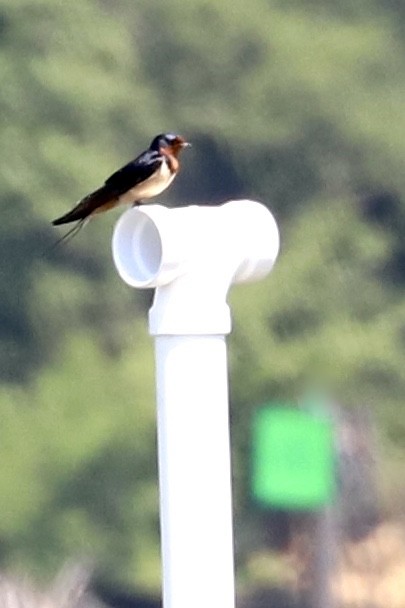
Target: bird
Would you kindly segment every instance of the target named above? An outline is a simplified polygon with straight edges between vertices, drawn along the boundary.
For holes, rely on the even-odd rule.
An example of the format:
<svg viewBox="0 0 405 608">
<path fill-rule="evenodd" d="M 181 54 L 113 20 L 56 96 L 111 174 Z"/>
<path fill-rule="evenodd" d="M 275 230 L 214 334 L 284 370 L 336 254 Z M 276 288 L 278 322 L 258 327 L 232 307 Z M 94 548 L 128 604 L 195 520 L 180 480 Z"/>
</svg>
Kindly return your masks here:
<svg viewBox="0 0 405 608">
<path fill-rule="evenodd" d="M 53 220 L 52 224 L 56 226 L 73 222 L 77 222 L 75 226 L 64 235 L 56 244 L 68 237 L 74 236 L 91 217 L 123 204 L 139 205 L 163 192 L 173 181 L 181 167 L 178 157 L 183 148 L 191 146 L 182 136 L 172 133 L 164 133 L 154 137 L 150 144 L 149 148 L 111 175 L 102 186 L 79 200 L 69 212 Z"/>
</svg>

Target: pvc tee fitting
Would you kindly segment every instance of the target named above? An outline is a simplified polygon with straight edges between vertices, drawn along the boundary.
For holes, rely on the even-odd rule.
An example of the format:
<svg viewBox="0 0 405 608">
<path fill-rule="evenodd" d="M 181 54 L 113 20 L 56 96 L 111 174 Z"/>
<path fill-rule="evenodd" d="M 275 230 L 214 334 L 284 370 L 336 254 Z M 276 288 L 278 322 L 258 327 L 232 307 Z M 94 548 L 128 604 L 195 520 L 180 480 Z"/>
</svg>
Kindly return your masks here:
<svg viewBox="0 0 405 608">
<path fill-rule="evenodd" d="M 154 335 L 179 335 L 224 334 L 229 333 L 231 326 L 230 311 L 225 299 L 231 284 L 262 279 L 272 268 L 279 250 L 279 235 L 277 225 L 270 211 L 263 204 L 248 200 L 230 201 L 220 206 L 192 206 L 170 209 L 160 205 L 150 205 L 128 209 L 116 223 L 112 244 L 114 261 L 120 277 L 131 286 L 139 288 L 156 288 L 154 303 L 149 313 L 150 333 Z"/>
</svg>

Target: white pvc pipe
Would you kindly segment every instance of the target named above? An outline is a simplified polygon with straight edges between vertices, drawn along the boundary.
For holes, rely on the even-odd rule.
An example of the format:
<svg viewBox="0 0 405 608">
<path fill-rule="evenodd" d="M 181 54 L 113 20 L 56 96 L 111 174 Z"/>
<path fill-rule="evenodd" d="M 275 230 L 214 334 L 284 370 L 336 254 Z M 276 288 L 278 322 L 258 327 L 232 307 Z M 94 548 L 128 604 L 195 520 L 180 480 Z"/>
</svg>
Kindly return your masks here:
<svg viewBox="0 0 405 608">
<path fill-rule="evenodd" d="M 232 608 L 234 601 L 234 586 L 229 431 L 226 345 L 224 336 L 159 336 L 156 340 L 156 352 L 161 528 L 162 558 L 164 571 L 163 590 L 164 606 L 174 608 Z"/>
<path fill-rule="evenodd" d="M 153 305 L 149 313 L 149 331 L 155 338 L 161 528 L 162 545 L 164 608 L 234 608 L 231 478 L 228 411 L 228 386 L 225 336 L 231 329 L 230 311 L 226 299 L 231 283 L 261 279 L 270 271 L 278 254 L 279 240 L 277 225 L 269 210 L 259 203 L 244 200 L 230 202 L 218 207 L 190 207 L 175 209 L 154 205 L 128 210 L 118 221 L 113 238 L 113 257 L 119 274 L 129 285 L 140 288 L 156 287 Z"/>
</svg>

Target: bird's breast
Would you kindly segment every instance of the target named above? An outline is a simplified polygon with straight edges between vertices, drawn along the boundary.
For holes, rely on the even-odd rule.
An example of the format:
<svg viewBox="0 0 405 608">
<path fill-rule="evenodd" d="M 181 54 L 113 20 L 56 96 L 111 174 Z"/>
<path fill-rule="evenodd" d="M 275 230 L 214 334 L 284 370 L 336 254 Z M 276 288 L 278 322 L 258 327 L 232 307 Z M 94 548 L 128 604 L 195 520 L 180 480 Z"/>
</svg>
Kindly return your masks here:
<svg viewBox="0 0 405 608">
<path fill-rule="evenodd" d="M 138 200 L 151 198 L 158 195 L 168 187 L 175 177 L 175 173 L 171 172 L 167 162 L 164 161 L 156 171 L 148 178 L 135 186 L 119 197 L 119 203 L 132 203 Z"/>
</svg>

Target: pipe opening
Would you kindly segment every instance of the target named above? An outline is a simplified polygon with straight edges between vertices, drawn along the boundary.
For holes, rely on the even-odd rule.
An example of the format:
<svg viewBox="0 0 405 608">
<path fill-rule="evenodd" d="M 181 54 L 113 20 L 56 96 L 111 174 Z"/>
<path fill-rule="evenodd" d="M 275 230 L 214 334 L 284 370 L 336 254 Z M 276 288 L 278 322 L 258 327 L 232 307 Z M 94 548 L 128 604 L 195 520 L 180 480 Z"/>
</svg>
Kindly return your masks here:
<svg viewBox="0 0 405 608">
<path fill-rule="evenodd" d="M 129 284 L 136 287 L 148 286 L 159 272 L 162 261 L 162 241 L 158 230 L 152 219 L 138 210 L 130 210 L 121 217 L 113 237 L 113 254 L 118 271 L 121 277 Z"/>
<path fill-rule="evenodd" d="M 137 222 L 132 238 L 132 255 L 139 281 L 148 281 L 155 277 L 159 272 L 162 260 L 162 244 L 159 232 L 154 222 L 147 216 L 142 214 L 140 221 Z"/>
</svg>

